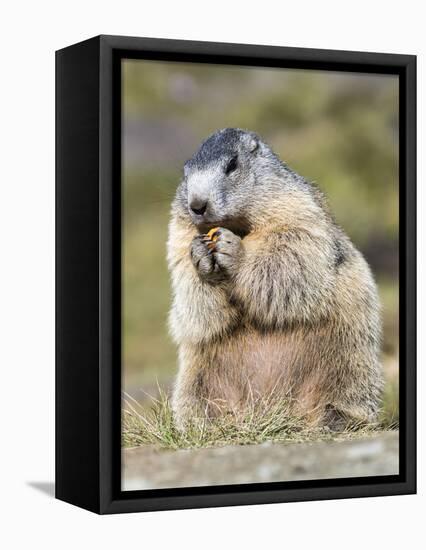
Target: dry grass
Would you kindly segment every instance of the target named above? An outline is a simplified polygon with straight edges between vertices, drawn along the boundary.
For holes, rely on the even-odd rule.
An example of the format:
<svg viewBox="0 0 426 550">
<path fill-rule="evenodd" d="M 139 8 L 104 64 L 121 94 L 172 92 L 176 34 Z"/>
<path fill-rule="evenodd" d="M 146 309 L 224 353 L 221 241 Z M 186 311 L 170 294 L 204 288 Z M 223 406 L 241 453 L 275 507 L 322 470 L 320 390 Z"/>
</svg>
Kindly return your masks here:
<svg viewBox="0 0 426 550">
<path fill-rule="evenodd" d="M 169 399 L 166 393 L 159 388 L 159 398 L 152 398 L 152 406 L 147 410 L 129 396 L 125 395 L 122 422 L 122 443 L 125 448 L 143 445 L 156 445 L 163 448 L 174 449 L 183 449 L 218 446 L 255 444 L 270 441 L 283 443 L 360 437 L 373 432 L 398 428 L 398 419 L 390 403 L 395 403 L 395 396 L 392 392 L 397 392 L 397 388 L 390 389 L 391 395 L 385 395 L 381 416 L 377 424 L 366 426 L 353 424 L 342 432 L 333 432 L 323 427 L 312 428 L 304 417 L 296 417 L 290 410 L 289 401 L 266 398 L 257 401 L 245 413 L 233 412 L 213 420 L 196 420 L 183 431 L 178 430 L 175 424 Z"/>
</svg>

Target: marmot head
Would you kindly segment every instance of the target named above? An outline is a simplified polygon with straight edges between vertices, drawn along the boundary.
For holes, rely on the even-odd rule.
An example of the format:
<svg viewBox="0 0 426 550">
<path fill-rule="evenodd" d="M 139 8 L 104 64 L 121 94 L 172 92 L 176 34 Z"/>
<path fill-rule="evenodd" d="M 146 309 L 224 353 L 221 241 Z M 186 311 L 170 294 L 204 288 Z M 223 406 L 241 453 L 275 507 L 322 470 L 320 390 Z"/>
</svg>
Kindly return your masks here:
<svg viewBox="0 0 426 550">
<path fill-rule="evenodd" d="M 206 139 L 195 154 L 184 164 L 184 178 L 178 190 L 179 205 L 185 209 L 191 220 L 202 232 L 216 226 L 227 227 L 237 233 L 249 233 L 251 213 L 265 193 L 265 186 L 276 186 L 276 180 L 283 182 L 283 164 L 267 145 L 255 133 L 239 129 L 227 128 L 216 132 Z"/>
</svg>

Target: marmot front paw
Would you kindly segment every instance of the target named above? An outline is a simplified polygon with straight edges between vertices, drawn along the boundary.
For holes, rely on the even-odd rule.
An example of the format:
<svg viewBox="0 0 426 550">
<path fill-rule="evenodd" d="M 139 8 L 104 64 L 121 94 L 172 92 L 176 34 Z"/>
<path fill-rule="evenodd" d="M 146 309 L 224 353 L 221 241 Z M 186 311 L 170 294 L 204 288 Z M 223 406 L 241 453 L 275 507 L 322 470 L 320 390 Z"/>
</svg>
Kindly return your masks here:
<svg viewBox="0 0 426 550">
<path fill-rule="evenodd" d="M 206 235 L 200 235 L 195 237 L 192 242 L 190 252 L 193 264 L 202 279 L 208 280 L 211 282 L 219 282 L 224 280 L 230 276 L 235 270 L 241 257 L 242 249 L 241 238 L 225 228 L 215 228 Z"/>
<path fill-rule="evenodd" d="M 192 262 L 201 279 L 211 282 L 219 282 L 225 279 L 226 275 L 217 263 L 213 252 L 212 243 L 213 241 L 208 238 L 207 235 L 198 235 L 192 241 L 190 249 L 190 254 Z"/>
<path fill-rule="evenodd" d="M 241 238 L 228 229 L 222 228 L 217 228 L 214 232 L 212 238 L 213 243 L 211 247 L 214 254 L 214 258 L 220 269 L 228 275 L 233 275 L 237 269 L 243 252 L 242 242 Z"/>
</svg>

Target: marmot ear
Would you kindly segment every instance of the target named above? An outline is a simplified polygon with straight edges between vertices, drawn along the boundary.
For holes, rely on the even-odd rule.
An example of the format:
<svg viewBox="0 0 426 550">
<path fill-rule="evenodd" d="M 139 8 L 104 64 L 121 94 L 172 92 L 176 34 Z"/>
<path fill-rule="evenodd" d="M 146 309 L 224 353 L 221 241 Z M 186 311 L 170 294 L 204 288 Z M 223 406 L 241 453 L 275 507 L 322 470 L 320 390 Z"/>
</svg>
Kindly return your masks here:
<svg viewBox="0 0 426 550">
<path fill-rule="evenodd" d="M 250 153 L 252 153 L 257 150 L 259 146 L 259 142 L 257 138 L 253 136 L 247 136 L 247 146 Z"/>
</svg>

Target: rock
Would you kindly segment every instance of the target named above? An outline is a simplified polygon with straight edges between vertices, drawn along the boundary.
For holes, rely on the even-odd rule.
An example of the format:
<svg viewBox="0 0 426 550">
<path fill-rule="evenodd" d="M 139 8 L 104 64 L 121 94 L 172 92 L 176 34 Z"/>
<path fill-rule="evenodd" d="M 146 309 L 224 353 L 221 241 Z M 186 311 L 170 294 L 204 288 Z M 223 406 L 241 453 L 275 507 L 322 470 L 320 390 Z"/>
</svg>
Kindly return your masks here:
<svg viewBox="0 0 426 550">
<path fill-rule="evenodd" d="M 149 489 L 263 482 L 369 476 L 398 474 L 399 464 L 399 433 L 394 431 L 376 434 L 360 439 L 283 444 L 279 443 L 271 443 L 243 446 L 233 446 L 188 450 L 164 450 L 150 446 L 146 446 L 123 450 L 123 490 Z"/>
</svg>

